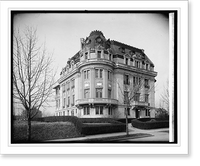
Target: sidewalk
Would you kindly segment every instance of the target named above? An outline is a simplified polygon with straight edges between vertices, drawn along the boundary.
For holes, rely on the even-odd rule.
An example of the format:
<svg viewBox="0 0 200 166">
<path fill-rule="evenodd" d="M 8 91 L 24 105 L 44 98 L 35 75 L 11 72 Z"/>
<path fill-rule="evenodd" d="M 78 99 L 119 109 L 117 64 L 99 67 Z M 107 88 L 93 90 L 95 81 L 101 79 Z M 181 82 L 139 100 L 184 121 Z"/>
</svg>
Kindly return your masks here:
<svg viewBox="0 0 200 166">
<path fill-rule="evenodd" d="M 169 130 L 168 128 L 164 128 L 147 130 L 143 130 L 132 127 L 131 123 L 130 125 L 129 123 L 129 135 L 132 135 L 133 133 L 133 137 L 122 139 L 116 139 L 117 142 L 156 142 L 154 141 L 163 142 L 168 142 L 169 140 Z M 48 142 L 70 142 L 89 142 L 90 140 L 108 138 L 113 137 L 126 136 L 126 133 L 124 132 L 118 132 L 120 133 L 116 133 L 100 134 L 87 136 L 74 138 L 61 139 L 51 140 L 46 141 Z M 134 136 L 135 134 L 135 138 Z"/>
</svg>

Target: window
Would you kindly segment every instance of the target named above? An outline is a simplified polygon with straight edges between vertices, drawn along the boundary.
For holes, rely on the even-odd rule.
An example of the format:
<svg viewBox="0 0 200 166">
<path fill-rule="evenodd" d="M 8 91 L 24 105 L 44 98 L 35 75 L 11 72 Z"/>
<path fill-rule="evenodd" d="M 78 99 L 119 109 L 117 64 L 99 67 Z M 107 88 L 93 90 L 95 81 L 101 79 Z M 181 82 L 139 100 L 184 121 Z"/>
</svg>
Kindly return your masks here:
<svg viewBox="0 0 200 166">
<path fill-rule="evenodd" d="M 68 96 L 68 108 L 70 104 L 70 96 Z"/>
<path fill-rule="evenodd" d="M 124 75 L 124 84 L 130 85 L 129 84 L 129 75 Z"/>
<path fill-rule="evenodd" d="M 63 116 L 65 116 L 65 111 L 63 111 Z"/>
<path fill-rule="evenodd" d="M 130 108 L 127 108 L 127 112 L 129 116 L 130 114 Z"/>
<path fill-rule="evenodd" d="M 59 95 L 59 88 L 56 88 L 56 95 Z"/>
<path fill-rule="evenodd" d="M 141 79 L 142 78 L 138 77 L 133 76 L 133 85 L 140 85 L 141 83 Z"/>
<path fill-rule="evenodd" d="M 140 68 L 140 62 L 139 61 L 135 61 L 135 66 L 138 68 Z"/>
<path fill-rule="evenodd" d="M 111 62 L 112 58 L 112 55 L 110 53 L 109 55 L 109 59 Z"/>
<path fill-rule="evenodd" d="M 148 70 L 148 64 L 146 64 L 146 70 Z"/>
<path fill-rule="evenodd" d="M 90 90 L 91 89 L 84 89 L 84 98 L 89 98 Z"/>
<path fill-rule="evenodd" d="M 97 58 L 101 58 L 101 51 L 97 51 Z"/>
<path fill-rule="evenodd" d="M 125 58 L 125 64 L 128 65 L 128 58 Z"/>
<path fill-rule="evenodd" d="M 63 108 L 65 108 L 66 102 L 66 98 L 64 98 Z"/>
<path fill-rule="evenodd" d="M 67 85 L 67 89 L 69 92 L 70 88 L 70 82 L 68 82 Z"/>
<path fill-rule="evenodd" d="M 72 98 L 72 106 L 74 106 L 75 99 L 75 95 L 73 95 Z"/>
<path fill-rule="evenodd" d="M 71 111 L 71 116 L 74 116 L 74 110 Z"/>
<path fill-rule="evenodd" d="M 56 108 L 58 108 L 58 100 L 56 100 Z"/>
<path fill-rule="evenodd" d="M 129 100 L 128 96 L 128 92 L 126 91 L 124 91 L 124 104 L 128 104 L 128 100 Z"/>
<path fill-rule="evenodd" d="M 95 78 L 98 78 L 98 73 L 99 69 L 95 69 Z"/>
<path fill-rule="evenodd" d="M 96 98 L 102 98 L 102 88 L 96 88 Z"/>
<path fill-rule="evenodd" d="M 73 80 L 75 79 L 71 80 L 71 88 L 74 88 L 75 86 L 75 80 Z"/>
<path fill-rule="evenodd" d="M 140 99 L 140 93 L 136 93 L 134 97 L 135 102 L 136 101 L 139 101 Z"/>
<path fill-rule="evenodd" d="M 90 107 L 84 107 L 83 110 L 84 115 L 89 115 L 90 113 Z"/>
<path fill-rule="evenodd" d="M 96 108 L 95 106 L 95 111 L 96 115 L 103 115 L 103 106 L 97 106 Z"/>
<path fill-rule="evenodd" d="M 89 59 L 88 58 L 88 52 L 86 52 L 85 55 L 85 60 Z"/>
<path fill-rule="evenodd" d="M 111 98 L 111 89 L 108 89 L 108 98 Z"/>
<path fill-rule="evenodd" d="M 84 73 L 84 79 L 89 79 L 90 74 L 90 70 L 85 70 Z"/>
<path fill-rule="evenodd" d="M 62 88 L 64 94 L 65 92 L 65 84 L 62 84 Z"/>
<path fill-rule="evenodd" d="M 100 78 L 102 78 L 103 71 L 104 70 L 100 69 Z"/>
<path fill-rule="evenodd" d="M 84 71 L 84 79 L 87 79 L 87 71 Z"/>
<path fill-rule="evenodd" d="M 127 113 L 128 116 L 130 116 L 130 108 L 125 108 L 125 115 L 126 115 L 126 113 Z M 127 112 L 126 112 L 127 111 Z"/>
<path fill-rule="evenodd" d="M 149 100 L 149 94 L 145 94 L 145 102 L 147 102 L 148 104 Z"/>
<path fill-rule="evenodd" d="M 146 111 L 146 116 L 150 116 L 150 112 L 147 108 L 146 110 L 145 113 Z"/>
<path fill-rule="evenodd" d="M 69 117 L 69 110 L 67 110 L 67 114 Z"/>
<path fill-rule="evenodd" d="M 141 85 L 141 78 L 139 76 L 139 80 L 138 84 Z"/>
<path fill-rule="evenodd" d="M 147 79 L 146 78 L 144 84 L 145 88 L 149 88 L 150 87 L 149 84 L 149 80 Z"/>
<path fill-rule="evenodd" d="M 95 78 L 103 78 L 103 69 L 95 69 Z"/>
<path fill-rule="evenodd" d="M 89 79 L 90 75 L 90 70 L 87 70 L 87 79 Z"/>
<path fill-rule="evenodd" d="M 133 76 L 133 85 L 136 85 L 136 78 L 137 77 Z"/>
<path fill-rule="evenodd" d="M 108 107 L 108 115 L 112 115 L 112 107 Z"/>
<path fill-rule="evenodd" d="M 111 71 L 108 71 L 108 80 L 111 80 Z"/>
<path fill-rule="evenodd" d="M 60 108 L 60 99 L 58 99 L 58 108 Z"/>
</svg>

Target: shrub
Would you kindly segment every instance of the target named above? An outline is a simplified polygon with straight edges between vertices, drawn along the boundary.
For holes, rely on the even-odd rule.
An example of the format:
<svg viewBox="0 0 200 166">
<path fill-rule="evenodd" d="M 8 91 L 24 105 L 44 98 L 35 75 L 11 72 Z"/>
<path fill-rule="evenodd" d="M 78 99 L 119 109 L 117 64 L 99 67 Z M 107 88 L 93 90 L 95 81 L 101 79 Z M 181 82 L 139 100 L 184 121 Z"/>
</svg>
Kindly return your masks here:
<svg viewBox="0 0 200 166">
<path fill-rule="evenodd" d="M 124 118 L 122 119 L 117 119 L 118 122 L 126 123 L 126 119 Z M 128 118 L 128 123 L 131 123 L 132 120 L 136 118 Z"/>
<path fill-rule="evenodd" d="M 126 130 L 126 125 L 124 124 L 119 123 L 121 124 L 84 124 L 82 128 L 82 134 L 87 135 L 99 134 L 106 133 L 122 132 L 125 132 Z"/>
<path fill-rule="evenodd" d="M 169 112 L 166 110 L 162 108 L 158 108 L 157 110 L 156 108 L 156 118 L 162 119 L 169 120 Z"/>
<path fill-rule="evenodd" d="M 76 137 L 80 137 L 80 133 L 76 128 L 73 123 L 69 122 L 54 122 L 50 123 L 44 122 L 32 122 L 31 127 L 32 125 L 31 142 L 38 142 L 46 140 L 61 139 Z M 24 143 L 28 142 L 27 133 L 27 122 L 23 121 L 15 121 L 14 124 L 13 132 L 12 143 Z"/>
<path fill-rule="evenodd" d="M 70 122 L 74 124 L 74 125 L 78 130 L 79 131 L 81 132 L 82 124 L 80 120 L 78 120 L 80 119 L 74 116 L 48 116 L 50 117 L 37 118 L 32 121 L 48 122 Z"/>
<path fill-rule="evenodd" d="M 53 116 L 49 117 L 46 117 L 34 119 L 34 121 L 47 122 L 70 122 L 74 124 L 74 125 L 78 130 L 81 134 L 86 135 L 99 134 L 106 133 L 121 132 L 125 131 L 125 124 L 122 123 L 110 118 L 78 118 L 74 116 Z M 85 124 L 86 123 L 88 124 Z"/>
<path fill-rule="evenodd" d="M 83 123 L 110 123 L 117 124 L 121 124 L 121 123 L 113 119 L 109 118 L 80 118 L 80 121 Z"/>
<path fill-rule="evenodd" d="M 169 127 L 169 121 L 167 120 L 158 119 L 150 118 L 142 118 L 140 119 L 136 119 L 131 121 L 132 126 L 140 129 L 152 129 L 161 128 L 165 128 Z"/>
</svg>

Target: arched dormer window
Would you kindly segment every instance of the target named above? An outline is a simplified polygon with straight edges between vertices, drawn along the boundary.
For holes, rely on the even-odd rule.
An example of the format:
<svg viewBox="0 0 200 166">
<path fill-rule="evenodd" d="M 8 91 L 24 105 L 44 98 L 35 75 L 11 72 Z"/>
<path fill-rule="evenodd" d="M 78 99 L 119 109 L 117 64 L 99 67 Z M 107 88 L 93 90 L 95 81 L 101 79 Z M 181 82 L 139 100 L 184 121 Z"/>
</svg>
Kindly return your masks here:
<svg viewBox="0 0 200 166">
<path fill-rule="evenodd" d="M 127 53 L 125 56 L 124 54 L 124 61 L 125 65 L 130 65 L 130 57 Z"/>
<path fill-rule="evenodd" d="M 74 60 L 72 60 L 71 63 L 71 67 L 73 70 L 74 66 Z"/>
</svg>

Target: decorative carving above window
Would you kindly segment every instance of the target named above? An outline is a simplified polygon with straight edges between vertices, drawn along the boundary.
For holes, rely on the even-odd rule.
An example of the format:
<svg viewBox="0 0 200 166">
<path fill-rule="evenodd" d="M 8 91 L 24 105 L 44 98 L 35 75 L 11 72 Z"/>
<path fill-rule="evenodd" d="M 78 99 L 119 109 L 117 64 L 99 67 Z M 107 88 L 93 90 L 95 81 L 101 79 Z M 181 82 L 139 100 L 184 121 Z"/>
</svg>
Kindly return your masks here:
<svg viewBox="0 0 200 166">
<path fill-rule="evenodd" d="M 87 38 L 85 42 L 86 44 L 90 44 L 91 42 L 91 40 Z"/>
<path fill-rule="evenodd" d="M 96 40 L 97 43 L 101 44 L 102 42 L 102 41 L 101 37 L 97 37 Z"/>
</svg>

